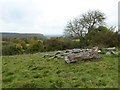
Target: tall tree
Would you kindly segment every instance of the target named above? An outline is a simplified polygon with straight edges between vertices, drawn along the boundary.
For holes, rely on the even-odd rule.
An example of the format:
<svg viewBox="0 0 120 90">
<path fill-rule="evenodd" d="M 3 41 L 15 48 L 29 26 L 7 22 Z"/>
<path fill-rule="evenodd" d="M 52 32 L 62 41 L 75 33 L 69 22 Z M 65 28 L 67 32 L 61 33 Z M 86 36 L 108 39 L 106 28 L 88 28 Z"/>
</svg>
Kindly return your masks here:
<svg viewBox="0 0 120 90">
<path fill-rule="evenodd" d="M 81 25 L 79 20 L 75 18 L 73 21 L 69 21 L 66 26 L 65 31 L 66 32 L 64 32 L 66 36 L 69 35 L 67 36 L 74 37 L 80 37 L 78 38 L 83 37 L 83 32 L 85 32 L 84 29 L 85 28 Z"/>
<path fill-rule="evenodd" d="M 98 26 L 100 26 L 106 23 L 104 22 L 105 18 L 105 14 L 100 11 L 96 10 L 94 11 L 89 11 L 85 14 L 81 15 L 80 22 L 84 28 L 88 30 L 88 34 L 90 31 L 91 30 L 97 27 Z"/>
<path fill-rule="evenodd" d="M 105 17 L 104 13 L 101 12 L 97 10 L 93 11 L 89 11 L 86 13 L 81 15 L 81 17 L 76 18 L 72 21 L 70 21 L 68 22 L 66 27 L 65 30 L 65 35 L 66 33 L 72 36 L 74 36 L 83 37 L 86 32 L 88 32 L 88 33 L 92 30 L 98 26 L 105 24 L 104 22 L 105 18 Z"/>
</svg>

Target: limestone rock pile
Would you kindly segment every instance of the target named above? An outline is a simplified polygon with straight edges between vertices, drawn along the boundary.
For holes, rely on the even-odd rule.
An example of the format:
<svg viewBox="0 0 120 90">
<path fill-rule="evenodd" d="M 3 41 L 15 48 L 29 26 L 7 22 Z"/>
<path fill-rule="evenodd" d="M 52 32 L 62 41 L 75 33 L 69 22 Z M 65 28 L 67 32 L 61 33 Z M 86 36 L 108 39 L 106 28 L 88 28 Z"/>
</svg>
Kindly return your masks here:
<svg viewBox="0 0 120 90">
<path fill-rule="evenodd" d="M 78 61 L 87 60 L 95 58 L 100 58 L 100 56 L 98 54 L 98 47 L 95 47 L 91 49 L 78 49 L 80 48 L 76 49 L 71 49 L 63 51 L 58 51 L 53 54 L 45 54 L 43 57 L 43 58 L 48 57 L 51 59 L 58 58 L 64 59 L 65 61 L 65 62 L 69 63 Z"/>
</svg>

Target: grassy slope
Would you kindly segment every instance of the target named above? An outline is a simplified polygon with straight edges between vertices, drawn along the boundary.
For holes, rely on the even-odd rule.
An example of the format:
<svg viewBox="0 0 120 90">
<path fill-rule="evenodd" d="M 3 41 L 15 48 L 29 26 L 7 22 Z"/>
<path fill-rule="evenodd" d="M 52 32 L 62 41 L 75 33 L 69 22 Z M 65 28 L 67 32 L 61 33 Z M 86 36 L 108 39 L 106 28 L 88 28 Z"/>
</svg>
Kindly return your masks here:
<svg viewBox="0 0 120 90">
<path fill-rule="evenodd" d="M 41 56 L 45 53 L 39 53 L 35 54 L 20 55 L 10 56 L 3 56 L 2 63 L 3 63 L 2 68 L 3 66 L 3 72 L 2 70 L 3 76 L 3 88 L 6 88 L 11 87 L 9 88 L 18 87 L 48 87 L 46 88 L 53 87 L 51 88 L 59 87 L 63 87 L 65 88 L 70 87 L 74 87 L 87 88 L 85 87 L 92 88 L 102 88 L 106 87 L 109 88 L 113 88 L 118 87 L 118 57 L 112 56 L 105 56 L 101 59 L 90 62 L 90 61 L 85 62 L 81 62 L 77 63 L 67 64 L 61 59 L 53 59 L 51 60 L 47 58 L 41 58 Z"/>
</svg>

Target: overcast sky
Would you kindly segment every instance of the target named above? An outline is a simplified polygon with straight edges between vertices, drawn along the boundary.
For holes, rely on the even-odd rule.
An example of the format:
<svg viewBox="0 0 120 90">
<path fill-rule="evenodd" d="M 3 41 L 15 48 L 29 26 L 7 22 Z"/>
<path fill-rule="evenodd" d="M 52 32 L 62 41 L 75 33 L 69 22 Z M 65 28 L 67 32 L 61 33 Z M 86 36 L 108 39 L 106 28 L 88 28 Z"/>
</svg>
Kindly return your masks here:
<svg viewBox="0 0 120 90">
<path fill-rule="evenodd" d="M 88 11 L 89 10 L 99 10 L 105 13 L 107 19 L 106 20 L 106 24 L 109 26 L 117 26 L 118 24 L 118 1 L 120 0 L 0 0 L 0 12 L 1 10 L 0 17 L 0 32 L 9 32 L 28 33 L 33 33 L 52 34 L 63 34 L 64 29 L 68 21 Z"/>
</svg>

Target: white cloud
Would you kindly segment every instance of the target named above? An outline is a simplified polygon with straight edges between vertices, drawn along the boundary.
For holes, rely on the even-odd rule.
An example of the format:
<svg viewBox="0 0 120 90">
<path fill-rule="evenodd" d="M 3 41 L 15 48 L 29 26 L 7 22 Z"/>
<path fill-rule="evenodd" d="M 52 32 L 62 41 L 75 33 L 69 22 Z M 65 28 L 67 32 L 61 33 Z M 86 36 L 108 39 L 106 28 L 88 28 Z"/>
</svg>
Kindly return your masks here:
<svg viewBox="0 0 120 90">
<path fill-rule="evenodd" d="M 0 23 L 2 26 L 1 31 L 4 32 L 17 32 L 34 33 L 53 34 L 62 34 L 64 28 L 68 20 L 73 19 L 73 18 L 78 16 L 83 13 L 87 12 L 89 10 L 99 10 L 105 13 L 107 17 L 106 21 L 108 26 L 117 26 L 118 18 L 118 1 L 120 0 L 1 0 L 0 2 L 0 6 L 2 13 L 0 17 Z"/>
</svg>

